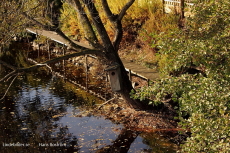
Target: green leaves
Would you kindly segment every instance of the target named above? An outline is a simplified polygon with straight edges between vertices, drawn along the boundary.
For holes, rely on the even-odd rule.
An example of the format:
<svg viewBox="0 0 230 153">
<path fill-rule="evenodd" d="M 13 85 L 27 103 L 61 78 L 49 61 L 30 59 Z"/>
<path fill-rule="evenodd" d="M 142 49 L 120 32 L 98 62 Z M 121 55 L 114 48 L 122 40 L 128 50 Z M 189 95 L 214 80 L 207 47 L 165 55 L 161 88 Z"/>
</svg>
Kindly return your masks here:
<svg viewBox="0 0 230 153">
<path fill-rule="evenodd" d="M 194 16 L 187 21 L 187 28 L 183 31 L 177 31 L 165 37 L 160 37 L 159 46 L 162 46 L 158 55 L 160 71 L 166 75 L 166 76 L 173 72 L 177 72 L 179 75 L 172 77 L 165 78 L 155 82 L 153 86 L 143 88 L 137 91 L 136 96 L 142 98 L 152 98 L 154 102 L 161 102 L 165 100 L 166 95 L 170 95 L 171 99 L 179 104 L 179 112 L 181 121 L 180 125 L 187 128 L 190 127 L 192 133 L 192 137 L 187 139 L 186 143 L 182 147 L 181 152 L 230 152 L 230 119 L 229 115 L 230 109 L 230 25 L 230 0 L 211 0 L 197 3 L 194 9 Z M 186 68 L 190 68 L 194 66 L 206 74 L 206 77 L 199 75 L 195 75 L 183 74 Z M 182 119 L 186 114 L 190 117 L 187 119 Z"/>
<path fill-rule="evenodd" d="M 133 96 L 142 100 L 147 99 L 152 99 L 153 102 L 150 102 L 150 104 L 157 105 L 154 103 L 164 102 L 167 95 L 171 95 L 172 100 L 179 103 L 179 112 L 180 116 L 179 118 L 181 121 L 180 125 L 187 128 L 190 127 L 192 133 L 192 137 L 188 139 L 186 143 L 182 147 L 182 152 L 204 152 L 227 151 L 228 145 L 230 134 L 229 106 L 230 96 L 230 83 L 224 79 L 216 77 L 216 79 L 210 78 L 206 78 L 201 76 L 193 75 L 183 75 L 179 77 L 166 78 L 155 82 L 153 86 L 140 89 Z M 182 119 L 186 115 L 190 115 L 189 119 Z M 226 148 L 227 150 L 222 151 L 224 150 L 220 148 Z"/>
<path fill-rule="evenodd" d="M 210 1 L 198 3 L 194 8 L 193 17 L 187 19 L 187 23 L 186 28 L 184 31 L 175 32 L 170 36 L 163 37 L 158 45 L 162 47 L 159 53 L 159 65 L 162 72 L 166 74 L 173 71 L 178 71 L 182 67 L 188 67 L 192 64 L 196 65 L 204 70 L 212 76 L 218 73 L 218 74 L 223 76 L 230 73 L 229 67 L 230 39 L 230 11 L 230 2 L 227 0 L 221 1 Z"/>
</svg>

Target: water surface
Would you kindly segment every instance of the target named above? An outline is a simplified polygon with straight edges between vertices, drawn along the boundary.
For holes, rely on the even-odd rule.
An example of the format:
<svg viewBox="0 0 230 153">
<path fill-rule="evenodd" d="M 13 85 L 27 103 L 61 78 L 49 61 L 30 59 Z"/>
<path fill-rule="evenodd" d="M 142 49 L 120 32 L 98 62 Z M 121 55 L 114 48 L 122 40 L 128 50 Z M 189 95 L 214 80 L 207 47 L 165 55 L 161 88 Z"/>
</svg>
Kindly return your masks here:
<svg viewBox="0 0 230 153">
<path fill-rule="evenodd" d="M 34 153 L 39 152 L 51 153 L 56 152 L 84 152 L 88 153 L 99 152 L 132 152 L 136 153 L 167 152 L 176 152 L 176 146 L 158 134 L 154 133 L 142 133 L 124 128 L 123 125 L 114 123 L 109 120 L 102 117 L 95 116 L 87 110 L 90 107 L 95 107 L 96 105 L 105 102 L 100 99 L 88 93 L 71 83 L 51 74 L 50 72 L 43 68 L 40 68 L 30 73 L 21 74 L 12 82 L 12 86 L 8 89 L 8 87 L 15 76 L 12 77 L 0 83 L 0 98 L 4 96 L 5 92 L 7 91 L 5 98 L 0 103 L 0 150 L 4 153 L 25 153 L 30 152 Z M 0 65 L 0 78 L 2 78 L 11 71 L 10 70 Z"/>
</svg>

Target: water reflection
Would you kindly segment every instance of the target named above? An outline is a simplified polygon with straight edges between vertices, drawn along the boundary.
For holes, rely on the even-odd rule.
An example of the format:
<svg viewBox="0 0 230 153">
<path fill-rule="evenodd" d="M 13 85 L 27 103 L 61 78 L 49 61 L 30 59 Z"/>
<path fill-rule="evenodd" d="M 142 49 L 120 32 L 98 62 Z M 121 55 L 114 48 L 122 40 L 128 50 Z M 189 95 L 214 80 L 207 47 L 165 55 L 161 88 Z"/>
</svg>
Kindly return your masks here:
<svg viewBox="0 0 230 153">
<path fill-rule="evenodd" d="M 81 113 L 88 110 L 81 110 L 79 106 L 87 103 L 83 98 L 76 94 L 80 89 L 75 88 L 75 92 L 71 88 L 67 83 L 60 80 L 53 80 L 51 75 L 45 78 L 43 73 L 42 77 L 37 74 L 32 77 L 28 73 L 29 76 L 20 77 L 12 88 L 8 95 L 0 105 L 0 114 L 1 118 L 0 123 L 0 141 L 4 143 L 1 145 L 1 150 L 5 152 L 156 152 L 151 147 L 143 143 L 147 143 L 148 139 L 144 140 L 140 137 L 138 132 L 128 130 L 121 125 L 113 124 L 112 122 L 101 117 L 96 117 L 90 114 L 78 116 Z M 92 103 L 92 99 L 88 97 L 89 103 Z M 97 99 L 94 97 L 94 103 L 97 103 Z M 67 84 L 68 90 L 64 89 Z M 158 150 L 163 150 L 160 146 Z M 32 85 L 30 82 L 32 79 Z"/>
<path fill-rule="evenodd" d="M 52 75 L 43 68 L 39 68 L 39 71 L 35 70 L 34 72 L 28 73 L 18 76 L 12 86 L 7 93 L 7 95 L 0 103 L 0 143 L 0 151 L 6 153 L 24 153 L 29 152 L 38 153 L 42 152 L 46 153 L 61 152 L 95 152 L 112 153 L 121 152 L 119 153 L 134 152 L 136 153 L 141 152 L 145 153 L 156 152 L 176 152 L 172 144 L 167 142 L 158 135 L 141 133 L 124 128 L 122 125 L 115 124 L 101 117 L 96 117 L 92 114 L 88 113 L 84 106 L 94 106 L 102 101 L 94 96 L 76 87 L 76 86 L 57 77 Z M 4 95 L 10 81 L 0 83 L 0 96 Z M 8 69 L 0 65 L 0 79 L 10 72 Z"/>
<path fill-rule="evenodd" d="M 21 88 L 16 95 L 13 91 L 9 93 L 14 96 L 8 96 L 1 103 L 1 121 L 0 125 L 1 129 L 1 142 L 5 143 L 1 147 L 1 149 L 8 152 L 12 151 L 21 151 L 23 152 L 28 149 L 51 152 L 54 150 L 68 151 L 85 151 L 94 150 L 101 147 L 106 144 L 111 143 L 111 140 L 115 138 L 121 126 L 119 125 L 114 125 L 109 121 L 102 118 L 97 118 L 92 116 L 88 116 L 79 118 L 73 116 L 82 111 L 76 108 L 78 102 L 75 97 L 77 96 L 73 94 L 65 95 L 69 97 L 67 98 L 60 96 L 66 92 L 55 93 L 55 90 L 51 90 L 54 86 L 53 82 L 48 82 L 44 80 L 47 84 L 45 85 L 39 85 L 36 87 L 32 87 L 37 83 L 33 83 L 32 86 L 27 84 L 23 83 L 27 77 L 20 79 L 20 82 L 15 82 L 16 85 L 20 84 Z M 35 82 L 38 82 L 42 79 L 31 79 Z M 73 104 L 70 104 L 69 99 L 74 99 Z M 79 102 L 82 103 L 82 99 L 78 98 Z M 110 129 L 115 129 L 114 132 Z M 59 80 L 59 83 L 63 81 Z M 18 147 L 23 146 L 25 147 Z"/>
</svg>

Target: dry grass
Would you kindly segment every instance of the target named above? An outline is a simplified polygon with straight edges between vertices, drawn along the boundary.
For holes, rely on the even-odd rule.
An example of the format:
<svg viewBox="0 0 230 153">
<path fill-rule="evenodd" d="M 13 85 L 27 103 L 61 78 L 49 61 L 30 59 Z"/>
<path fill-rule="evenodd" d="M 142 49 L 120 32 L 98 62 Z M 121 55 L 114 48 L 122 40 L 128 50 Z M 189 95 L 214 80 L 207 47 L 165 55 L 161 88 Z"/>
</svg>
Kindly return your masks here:
<svg viewBox="0 0 230 153">
<path fill-rule="evenodd" d="M 161 0 L 136 0 L 127 12 L 122 22 L 123 26 L 124 33 L 123 38 L 120 49 L 120 55 L 124 58 L 133 60 L 138 62 L 143 65 L 156 65 L 157 61 L 155 57 L 155 53 L 157 52 L 157 44 L 158 34 L 163 33 L 167 33 L 176 28 L 178 23 L 178 19 L 175 15 L 171 15 L 163 13 L 163 8 Z M 70 6 L 64 5 L 64 8 L 62 16 L 63 25 L 62 29 L 74 38 L 79 40 L 84 35 L 79 25 L 76 12 Z M 100 11 L 100 16 L 105 25 L 105 26 L 110 37 L 112 38 L 114 34 L 114 29 L 112 25 L 106 16 L 103 12 L 102 6 L 100 0 L 96 0 L 96 5 Z M 114 14 L 119 13 L 122 8 L 129 0 L 108 0 L 109 5 L 111 9 Z"/>
<path fill-rule="evenodd" d="M 139 18 L 138 19 L 139 15 L 137 15 L 135 19 L 133 19 L 133 22 L 125 27 L 125 24 L 124 27 L 124 36 L 120 54 L 123 58 L 129 59 L 148 67 L 155 68 L 158 63 L 157 59 L 155 56 L 155 52 L 156 54 L 158 50 L 157 45 L 159 37 L 158 35 L 164 33 L 166 34 L 174 30 L 178 27 L 178 16 L 176 16 L 172 14 L 165 14 L 162 10 L 162 8 L 161 1 L 156 1 L 151 7 L 148 5 L 149 1 L 142 1 L 147 3 L 141 3 L 141 9 L 136 9 L 135 7 L 131 7 L 136 10 L 131 11 L 138 14 L 142 14 L 140 15 L 143 16 Z M 128 15 L 127 18 L 129 17 Z"/>
</svg>

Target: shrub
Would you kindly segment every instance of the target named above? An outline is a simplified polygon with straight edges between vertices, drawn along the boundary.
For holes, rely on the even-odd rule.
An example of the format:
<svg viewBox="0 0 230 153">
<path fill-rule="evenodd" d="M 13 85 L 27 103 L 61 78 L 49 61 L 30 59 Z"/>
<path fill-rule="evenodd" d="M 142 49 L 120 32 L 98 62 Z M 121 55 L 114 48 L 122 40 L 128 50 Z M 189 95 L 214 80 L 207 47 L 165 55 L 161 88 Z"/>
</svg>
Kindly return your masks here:
<svg viewBox="0 0 230 153">
<path fill-rule="evenodd" d="M 168 78 L 162 79 L 154 83 L 154 85 L 150 87 L 146 87 L 138 90 L 134 97 L 143 100 L 151 98 L 154 100 L 153 103 L 155 105 L 165 100 L 167 95 L 171 95 L 171 99 L 175 102 L 179 103 L 179 113 L 180 125 L 186 129 L 192 132 L 192 137 L 187 139 L 187 141 L 182 147 L 182 152 L 226 152 L 230 151 L 229 149 L 230 133 L 230 120 L 229 116 L 230 108 L 230 96 L 230 86 L 229 82 L 220 78 L 212 79 L 201 76 L 185 75 L 181 75 L 183 76 L 172 78 Z M 185 114 L 190 115 L 189 119 L 185 119 L 183 118 Z"/>
<path fill-rule="evenodd" d="M 177 30 L 161 37 L 157 37 L 159 46 L 161 48 L 158 54 L 160 69 L 167 77 L 155 82 L 153 86 L 140 89 L 135 96 L 143 100 L 150 97 L 157 103 L 165 100 L 166 95 L 171 95 L 171 99 L 179 104 L 179 117 L 181 126 L 191 131 L 192 135 L 182 146 L 181 152 L 230 152 L 230 119 L 229 115 L 230 111 L 230 62 L 229 64 L 230 58 L 230 38 L 230 14 L 229 10 L 230 2 L 227 0 L 218 1 L 211 0 L 198 3 L 194 9 L 194 17 L 187 21 L 186 29 L 182 30 Z M 170 72 L 176 71 L 180 71 L 187 67 L 194 67 L 201 69 L 207 75 L 205 76 L 197 74 L 195 75 L 183 74 L 176 77 L 174 76 L 169 76 Z M 183 117 L 185 113 L 189 115 L 189 119 L 184 119 Z"/>
</svg>

